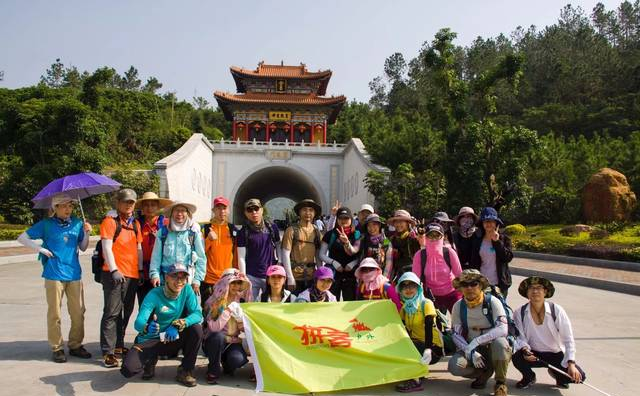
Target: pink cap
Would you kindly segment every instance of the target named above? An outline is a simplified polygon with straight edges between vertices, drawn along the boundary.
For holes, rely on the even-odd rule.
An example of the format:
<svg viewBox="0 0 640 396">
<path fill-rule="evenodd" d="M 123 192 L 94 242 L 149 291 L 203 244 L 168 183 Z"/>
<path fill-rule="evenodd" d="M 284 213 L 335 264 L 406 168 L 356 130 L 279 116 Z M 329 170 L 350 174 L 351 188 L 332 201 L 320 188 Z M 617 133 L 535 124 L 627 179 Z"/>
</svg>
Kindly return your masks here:
<svg viewBox="0 0 640 396">
<path fill-rule="evenodd" d="M 228 207 L 229 205 L 229 200 L 222 196 L 217 196 L 219 197 L 215 197 L 213 201 L 213 205 L 214 207 L 220 204 L 225 206 Z"/>
<path fill-rule="evenodd" d="M 285 271 L 283 267 L 279 265 L 272 265 L 267 268 L 267 272 L 266 273 L 267 277 L 275 275 L 280 275 L 278 276 L 286 277 L 286 275 Z"/>
</svg>

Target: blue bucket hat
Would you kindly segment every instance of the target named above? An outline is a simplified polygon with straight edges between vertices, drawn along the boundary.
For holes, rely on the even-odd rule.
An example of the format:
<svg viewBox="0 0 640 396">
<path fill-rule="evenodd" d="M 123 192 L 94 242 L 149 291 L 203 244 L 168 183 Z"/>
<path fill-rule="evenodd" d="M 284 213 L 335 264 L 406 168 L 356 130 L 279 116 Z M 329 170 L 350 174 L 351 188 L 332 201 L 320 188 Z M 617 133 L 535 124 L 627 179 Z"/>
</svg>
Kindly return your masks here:
<svg viewBox="0 0 640 396">
<path fill-rule="evenodd" d="M 483 208 L 480 215 L 479 224 L 486 220 L 491 220 L 496 221 L 499 225 L 504 226 L 504 224 L 500 218 L 499 219 L 498 214 L 495 208 L 491 207 L 486 207 L 484 208 Z"/>
</svg>

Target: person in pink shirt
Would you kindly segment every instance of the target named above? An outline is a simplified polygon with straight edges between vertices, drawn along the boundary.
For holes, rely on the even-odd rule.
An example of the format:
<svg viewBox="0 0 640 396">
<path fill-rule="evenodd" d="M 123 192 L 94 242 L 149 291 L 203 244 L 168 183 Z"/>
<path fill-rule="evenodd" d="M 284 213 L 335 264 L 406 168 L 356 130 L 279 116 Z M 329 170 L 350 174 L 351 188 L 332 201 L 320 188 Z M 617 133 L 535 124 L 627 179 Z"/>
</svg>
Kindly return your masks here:
<svg viewBox="0 0 640 396">
<path fill-rule="evenodd" d="M 375 259 L 368 257 L 362 260 L 355 272 L 355 276 L 358 282 L 356 293 L 356 300 L 373 300 L 390 299 L 396 306 L 399 312 L 402 307 L 399 296 L 394 287 L 390 284 L 388 279 L 382 273 L 382 271 Z"/>
<path fill-rule="evenodd" d="M 430 223 L 425 228 L 423 248 L 414 255 L 413 259 L 412 272 L 416 274 L 433 296 L 435 305 L 437 309 L 452 311 L 453 305 L 463 296 L 452 285 L 452 280 L 462 272 L 461 266 L 456 251 L 445 246 L 443 241 L 444 233 L 442 226 L 436 223 Z"/>
</svg>

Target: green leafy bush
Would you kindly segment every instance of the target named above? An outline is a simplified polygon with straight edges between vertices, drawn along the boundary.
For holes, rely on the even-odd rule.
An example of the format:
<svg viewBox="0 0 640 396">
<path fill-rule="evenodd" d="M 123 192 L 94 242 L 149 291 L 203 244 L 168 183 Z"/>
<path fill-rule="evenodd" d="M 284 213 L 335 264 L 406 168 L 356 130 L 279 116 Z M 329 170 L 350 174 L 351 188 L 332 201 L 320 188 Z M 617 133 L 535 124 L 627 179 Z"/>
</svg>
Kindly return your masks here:
<svg viewBox="0 0 640 396">
<path fill-rule="evenodd" d="M 525 226 L 521 224 L 511 224 L 513 225 L 508 225 L 504 230 L 506 234 L 511 235 L 520 235 L 525 234 L 527 230 Z"/>
<path fill-rule="evenodd" d="M 529 222 L 534 224 L 565 223 L 571 223 L 577 221 L 579 217 L 580 201 L 576 195 L 566 191 L 550 187 L 546 187 L 541 191 L 533 194 L 530 204 L 528 218 Z"/>
<path fill-rule="evenodd" d="M 24 232 L 24 228 L 19 230 L 15 229 L 0 229 L 0 240 L 15 240 L 18 236 Z"/>
</svg>

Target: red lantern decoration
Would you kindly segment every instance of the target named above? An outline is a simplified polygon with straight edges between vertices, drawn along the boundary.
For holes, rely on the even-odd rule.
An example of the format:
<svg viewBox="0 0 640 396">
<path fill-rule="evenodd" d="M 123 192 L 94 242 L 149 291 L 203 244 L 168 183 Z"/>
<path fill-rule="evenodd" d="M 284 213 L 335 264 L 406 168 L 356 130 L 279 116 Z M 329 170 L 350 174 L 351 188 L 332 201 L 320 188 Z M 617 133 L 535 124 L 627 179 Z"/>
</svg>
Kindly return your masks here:
<svg viewBox="0 0 640 396">
<path fill-rule="evenodd" d="M 300 132 L 304 133 L 304 132 L 306 129 L 305 125 L 299 125 L 299 128 Z"/>
<path fill-rule="evenodd" d="M 270 124 L 269 128 L 271 132 L 275 131 L 276 127 L 276 125 L 274 124 Z"/>
</svg>

